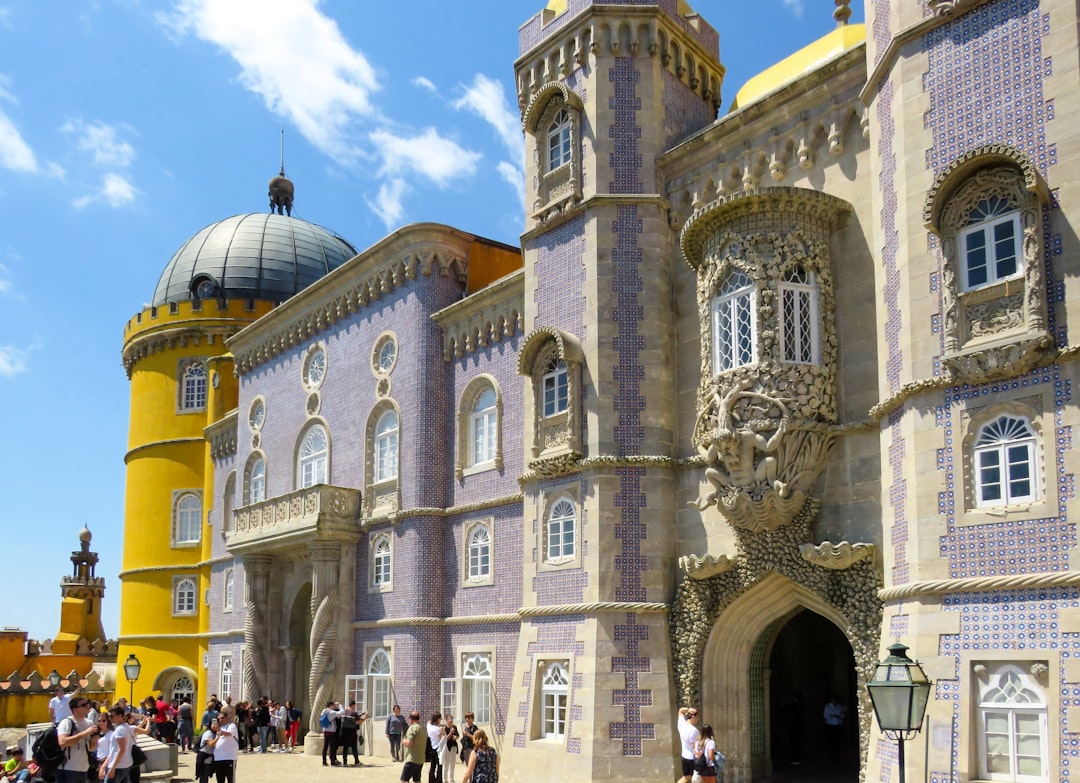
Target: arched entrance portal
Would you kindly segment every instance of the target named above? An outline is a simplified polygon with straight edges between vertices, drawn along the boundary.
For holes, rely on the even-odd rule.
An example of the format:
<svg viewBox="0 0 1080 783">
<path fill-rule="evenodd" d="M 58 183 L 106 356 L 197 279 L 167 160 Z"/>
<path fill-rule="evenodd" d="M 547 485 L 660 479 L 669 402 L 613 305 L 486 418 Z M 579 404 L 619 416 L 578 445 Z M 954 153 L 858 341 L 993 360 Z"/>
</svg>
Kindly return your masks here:
<svg viewBox="0 0 1080 783">
<path fill-rule="evenodd" d="M 294 660 L 287 677 L 285 698 L 290 700 L 305 713 L 305 722 L 311 713 L 308 695 L 308 681 L 311 664 L 310 655 L 310 637 L 312 624 L 311 613 L 311 602 L 312 588 L 310 583 L 306 583 L 296 592 L 289 615 L 288 647 L 293 651 Z"/>
<path fill-rule="evenodd" d="M 829 781 L 855 781 L 858 777 L 857 682 L 854 656 L 848 640 L 833 623 L 812 611 L 798 610 L 769 628 L 758 641 L 764 655 L 754 657 L 766 666 L 761 672 L 751 672 L 752 681 L 759 681 L 767 696 L 768 719 L 759 724 L 767 733 L 762 744 L 768 747 L 772 770 L 783 775 L 782 780 L 817 779 L 827 772 Z M 830 716 L 843 715 L 840 727 L 826 728 L 825 708 L 831 701 Z"/>
</svg>

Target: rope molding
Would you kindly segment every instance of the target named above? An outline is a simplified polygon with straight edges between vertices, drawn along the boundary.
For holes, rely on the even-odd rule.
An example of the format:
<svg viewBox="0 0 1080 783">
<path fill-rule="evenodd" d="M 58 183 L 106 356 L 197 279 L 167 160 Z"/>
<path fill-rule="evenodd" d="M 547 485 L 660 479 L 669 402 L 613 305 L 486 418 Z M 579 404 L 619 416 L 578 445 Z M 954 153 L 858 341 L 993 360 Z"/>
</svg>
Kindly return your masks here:
<svg viewBox="0 0 1080 783">
<path fill-rule="evenodd" d="M 606 612 L 638 612 L 642 613 L 665 612 L 669 611 L 669 604 L 661 602 L 595 602 L 593 603 L 529 607 L 519 609 L 518 614 L 523 618 L 576 614 L 592 614 Z"/>
<path fill-rule="evenodd" d="M 594 602 L 596 603 L 559 605 L 536 607 L 524 607 L 513 613 L 471 616 L 460 616 L 444 618 L 432 617 L 393 618 L 353 622 L 351 627 L 356 630 L 414 627 L 432 627 L 455 626 L 495 623 L 513 623 L 534 617 L 586 614 L 593 614 L 605 612 L 629 612 L 648 613 L 667 612 L 669 608 L 668 604 L 655 602 Z"/>
<path fill-rule="evenodd" d="M 883 602 L 896 601 L 912 597 L 951 593 L 962 593 L 981 592 L 989 590 L 1059 587 L 1080 585 L 1080 571 L 1063 571 L 1011 576 L 997 576 L 965 578 L 917 582 L 897 587 L 879 590 L 878 595 Z"/>
<path fill-rule="evenodd" d="M 197 633 L 162 634 L 126 634 L 119 636 L 118 641 L 122 643 L 130 642 L 132 640 L 152 640 L 175 639 L 210 639 L 227 638 L 235 636 L 243 636 L 243 630 L 231 630 L 229 631 L 217 631 Z"/>
<path fill-rule="evenodd" d="M 190 564 L 163 565 L 140 567 L 119 572 L 117 576 L 122 579 L 130 575 L 135 575 L 143 573 L 149 573 L 169 571 L 188 571 L 235 560 L 232 555 L 226 555 Z"/>
<path fill-rule="evenodd" d="M 447 517 L 476 512 L 513 504 L 523 502 L 524 498 L 523 492 L 446 508 L 432 507 L 416 507 L 374 517 L 366 517 L 361 520 L 362 526 L 369 527 L 383 524 L 396 523 L 404 519 L 420 516 Z"/>
<path fill-rule="evenodd" d="M 124 456 L 125 465 L 134 456 L 145 450 L 152 449 L 158 447 L 191 444 L 200 444 L 205 445 L 207 441 L 205 437 L 187 437 L 180 438 L 157 440 L 136 446 L 129 450 Z"/>
</svg>

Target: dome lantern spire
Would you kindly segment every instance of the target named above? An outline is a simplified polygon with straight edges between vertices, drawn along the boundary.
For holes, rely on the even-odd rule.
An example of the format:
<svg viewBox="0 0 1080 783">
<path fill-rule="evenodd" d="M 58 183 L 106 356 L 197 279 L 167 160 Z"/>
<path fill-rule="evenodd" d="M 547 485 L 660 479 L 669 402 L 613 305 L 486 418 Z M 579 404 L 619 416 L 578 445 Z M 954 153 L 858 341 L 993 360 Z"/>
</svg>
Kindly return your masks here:
<svg viewBox="0 0 1080 783">
<path fill-rule="evenodd" d="M 852 12 L 849 6 L 851 0 L 834 0 L 835 8 L 833 15 L 838 27 L 842 27 L 847 25 Z"/>
<path fill-rule="evenodd" d="M 270 213 L 276 212 L 280 215 L 285 214 L 290 216 L 294 197 L 294 184 L 285 176 L 284 163 L 284 132 L 282 128 L 280 147 L 280 169 L 279 174 L 270 180 L 269 185 Z"/>
</svg>

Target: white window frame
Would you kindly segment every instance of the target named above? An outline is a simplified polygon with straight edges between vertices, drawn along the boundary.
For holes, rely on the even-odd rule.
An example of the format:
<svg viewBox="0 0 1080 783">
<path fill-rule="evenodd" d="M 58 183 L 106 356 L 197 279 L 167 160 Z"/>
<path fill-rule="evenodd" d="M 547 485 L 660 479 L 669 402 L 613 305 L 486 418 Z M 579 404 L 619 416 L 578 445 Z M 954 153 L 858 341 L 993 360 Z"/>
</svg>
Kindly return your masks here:
<svg viewBox="0 0 1080 783">
<path fill-rule="evenodd" d="M 440 683 L 440 708 L 442 716 L 451 715 L 456 719 L 462 718 L 458 712 L 458 680 L 455 678 L 441 678 Z"/>
<path fill-rule="evenodd" d="M 266 463 L 265 458 L 257 456 L 251 463 L 249 477 L 249 503 L 254 504 L 265 501 L 266 497 Z"/>
<path fill-rule="evenodd" d="M 396 480 L 398 476 L 399 446 L 399 419 L 397 411 L 392 408 L 381 413 L 374 429 L 373 483 L 377 484 Z"/>
<path fill-rule="evenodd" d="M 554 661 L 547 664 L 541 675 L 540 694 L 541 698 L 540 735 L 542 739 L 557 740 L 564 740 L 567 733 L 569 704 L 570 676 L 567 661 Z"/>
<path fill-rule="evenodd" d="M 546 515 L 544 527 L 544 561 L 551 564 L 561 564 L 573 561 L 577 554 L 577 532 L 579 525 L 579 511 L 577 503 L 567 497 L 559 497 L 552 503 Z M 564 512 L 563 508 L 569 508 L 571 513 Z"/>
<path fill-rule="evenodd" d="M 374 721 L 385 721 L 392 710 L 393 703 L 393 691 L 392 662 L 389 648 L 377 648 L 371 651 L 368 660 L 367 673 L 369 681 L 368 688 L 370 703 L 365 707 Z"/>
<path fill-rule="evenodd" d="M 370 589 L 375 592 L 388 591 L 392 589 L 393 581 L 393 539 L 391 535 L 386 533 L 381 533 L 372 537 L 371 544 L 371 568 Z"/>
<path fill-rule="evenodd" d="M 816 365 L 821 363 L 820 338 L 820 295 L 815 273 L 796 268 L 791 270 L 779 286 L 780 318 L 780 339 L 782 362 L 789 363 Z M 795 276 L 801 276 L 806 282 L 795 281 Z"/>
<path fill-rule="evenodd" d="M 346 675 L 344 686 L 344 698 L 343 705 L 347 706 L 351 701 L 355 701 L 362 710 L 367 702 L 367 675 Z"/>
<path fill-rule="evenodd" d="M 739 367 L 757 363 L 757 292 L 755 283 L 744 271 L 736 269 L 730 272 L 711 304 L 713 372 L 717 374 Z M 749 333 L 745 341 L 738 337 L 742 329 L 748 329 Z M 723 339 L 725 331 L 732 336 L 730 342 Z"/>
<path fill-rule="evenodd" d="M 960 230 L 957 236 L 961 269 L 961 284 L 964 291 L 976 290 L 1006 280 L 1022 276 L 1024 272 L 1023 235 L 1019 210 L 1009 208 L 1007 202 L 999 196 L 990 195 L 979 201 L 969 217 L 969 224 Z M 999 276 L 997 267 L 1008 255 L 999 253 L 1003 240 L 998 240 L 995 236 L 999 228 L 1006 225 L 1011 226 L 1011 250 L 1015 270 Z M 986 279 L 972 283 L 971 277 L 974 248 L 970 247 L 971 240 L 980 238 Z"/>
<path fill-rule="evenodd" d="M 568 368 L 565 361 L 556 358 L 542 376 L 541 383 L 541 394 L 543 409 L 543 418 L 550 418 L 565 413 L 569 406 L 569 385 Z"/>
<path fill-rule="evenodd" d="M 202 516 L 203 512 L 201 495 L 198 491 L 186 490 L 177 492 L 174 501 L 172 547 L 191 547 L 198 546 L 201 540 Z"/>
<path fill-rule="evenodd" d="M 466 567 L 466 582 L 470 584 L 484 583 L 488 585 L 492 581 L 493 549 L 493 533 L 491 524 L 487 522 L 478 522 L 466 530 L 466 549 L 465 553 Z"/>
<path fill-rule="evenodd" d="M 235 569 L 229 568 L 225 570 L 223 577 L 223 612 L 232 612 L 234 607 L 235 589 Z"/>
<path fill-rule="evenodd" d="M 330 446 L 329 436 L 326 428 L 319 423 L 310 427 L 305 433 L 297 457 L 297 484 L 300 489 L 328 483 Z M 322 449 L 317 448 L 321 445 L 316 442 L 316 437 L 321 433 Z"/>
<path fill-rule="evenodd" d="M 231 652 L 229 653 L 221 653 L 219 661 L 219 693 L 222 699 L 236 695 L 232 693 L 233 680 L 233 668 L 232 666 L 233 656 Z"/>
<path fill-rule="evenodd" d="M 475 397 L 469 417 L 469 465 L 474 467 L 495 462 L 498 451 L 498 395 L 494 388 L 487 386 Z M 490 402 L 481 408 L 481 403 L 490 395 Z"/>
<path fill-rule="evenodd" d="M 546 155 L 547 171 L 551 172 L 571 162 L 573 158 L 573 128 L 569 112 L 563 107 L 556 113 L 548 127 L 545 137 L 546 141 Z"/>
<path fill-rule="evenodd" d="M 230 532 L 233 530 L 233 511 L 236 488 L 236 481 L 237 471 L 233 470 L 229 474 L 226 480 L 222 500 L 222 532 Z"/>
<path fill-rule="evenodd" d="M 1048 710 L 1045 692 L 1032 675 L 1016 665 L 1005 664 L 992 673 L 979 688 L 976 730 L 978 734 L 978 772 L 980 779 L 1013 783 L 1048 783 L 1050 771 Z M 1018 772 L 1018 754 L 1032 758 L 1031 754 L 1020 754 L 1017 742 L 1019 731 L 1018 721 L 1019 717 L 1036 718 L 1038 725 L 1039 759 L 1041 763 L 1041 775 L 1023 775 Z M 993 715 L 1002 716 L 1007 724 L 1003 738 L 1008 747 L 1008 772 L 992 772 L 987 762 L 990 751 L 988 722 Z M 1006 695 L 1002 686 L 1007 677 L 1011 695 L 1006 701 L 993 701 L 997 694 Z"/>
<path fill-rule="evenodd" d="M 461 713 L 473 712 L 475 722 L 480 725 L 491 724 L 494 714 L 492 698 L 493 694 L 493 679 L 492 654 L 488 652 L 463 653 L 462 659 Z"/>
<path fill-rule="evenodd" d="M 174 576 L 173 580 L 172 601 L 172 617 L 189 617 L 196 616 L 198 612 L 197 600 L 198 592 L 197 576 L 189 575 Z"/>
<path fill-rule="evenodd" d="M 200 361 L 190 361 L 182 367 L 181 375 L 179 408 L 183 412 L 196 412 L 205 410 L 207 402 L 208 375 L 205 365 Z"/>
<path fill-rule="evenodd" d="M 1033 503 L 1039 499 L 1038 472 L 1036 459 L 1038 435 L 1030 420 L 1026 417 L 1012 414 L 1004 414 L 981 426 L 972 446 L 972 470 L 975 481 L 976 506 L 980 508 L 999 507 Z M 1026 479 L 1020 472 L 1026 468 L 1027 493 L 1020 492 L 1020 486 Z M 987 492 L 992 487 L 998 487 L 999 497 L 988 497 Z M 997 481 L 990 480 L 996 470 Z"/>
</svg>

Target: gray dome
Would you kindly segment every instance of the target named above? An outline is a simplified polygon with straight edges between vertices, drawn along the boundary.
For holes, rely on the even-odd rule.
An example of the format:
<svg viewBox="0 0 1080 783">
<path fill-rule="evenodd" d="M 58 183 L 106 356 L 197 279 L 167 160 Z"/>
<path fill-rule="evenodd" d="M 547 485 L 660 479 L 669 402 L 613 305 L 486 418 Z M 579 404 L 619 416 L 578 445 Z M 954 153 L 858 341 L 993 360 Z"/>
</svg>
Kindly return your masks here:
<svg viewBox="0 0 1080 783">
<path fill-rule="evenodd" d="M 356 255 L 356 250 L 344 239 L 321 227 L 293 217 L 263 213 L 234 216 L 212 224 L 198 232 L 177 251 L 166 266 L 158 282 L 153 300 L 154 306 L 200 298 L 250 299 L 282 302 L 305 288 Z"/>
</svg>

